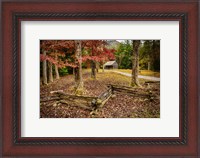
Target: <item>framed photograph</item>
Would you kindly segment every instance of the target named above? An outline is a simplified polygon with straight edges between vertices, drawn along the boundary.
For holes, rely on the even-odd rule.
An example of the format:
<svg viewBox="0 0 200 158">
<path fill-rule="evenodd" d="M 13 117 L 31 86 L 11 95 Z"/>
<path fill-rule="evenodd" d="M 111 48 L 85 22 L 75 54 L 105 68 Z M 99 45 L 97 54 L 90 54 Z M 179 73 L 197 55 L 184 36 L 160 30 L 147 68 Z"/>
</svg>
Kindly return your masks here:
<svg viewBox="0 0 200 158">
<path fill-rule="evenodd" d="M 199 1 L 188 1 L 182 2 L 177 0 L 169 2 L 156 2 L 120 1 L 115 2 L 110 1 L 102 2 L 74 2 L 70 1 L 60 2 L 45 1 L 21 2 L 2 2 L 2 101 L 2 156 L 44 156 L 88 156 L 111 157 L 120 156 L 143 157 L 147 156 L 158 157 L 166 156 L 173 157 L 199 157 L 199 146 L 198 85 L 198 17 Z"/>
</svg>

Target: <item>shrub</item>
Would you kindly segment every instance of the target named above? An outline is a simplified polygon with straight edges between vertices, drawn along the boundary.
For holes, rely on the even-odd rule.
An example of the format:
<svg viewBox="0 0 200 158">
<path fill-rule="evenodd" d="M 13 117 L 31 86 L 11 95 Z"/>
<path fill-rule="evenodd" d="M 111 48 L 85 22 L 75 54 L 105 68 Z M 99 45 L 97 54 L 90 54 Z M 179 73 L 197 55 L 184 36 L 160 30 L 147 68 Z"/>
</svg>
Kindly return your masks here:
<svg viewBox="0 0 200 158">
<path fill-rule="evenodd" d="M 68 71 L 68 69 L 66 68 L 63 68 L 59 69 L 59 72 L 60 76 L 64 76 L 68 74 L 69 74 Z"/>
</svg>

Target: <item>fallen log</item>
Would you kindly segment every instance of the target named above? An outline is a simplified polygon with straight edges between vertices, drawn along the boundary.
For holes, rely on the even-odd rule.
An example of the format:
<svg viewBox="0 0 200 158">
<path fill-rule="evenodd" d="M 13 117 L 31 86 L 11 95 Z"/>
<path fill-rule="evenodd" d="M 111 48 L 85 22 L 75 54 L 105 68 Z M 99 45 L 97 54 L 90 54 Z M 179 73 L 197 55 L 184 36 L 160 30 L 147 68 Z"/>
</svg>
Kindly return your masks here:
<svg viewBox="0 0 200 158">
<path fill-rule="evenodd" d="M 121 94 L 119 93 L 129 95 L 135 97 L 149 98 L 151 96 L 147 94 L 146 94 L 132 93 L 124 91 L 115 91 L 115 93 Z"/>
<path fill-rule="evenodd" d="M 160 83 L 160 81 L 145 81 L 144 85 L 145 84 L 150 83 Z"/>
<path fill-rule="evenodd" d="M 112 95 L 113 94 L 113 90 L 112 87 L 109 87 L 108 89 L 99 95 L 95 103 L 96 108 L 103 107 L 105 104 L 109 99 Z"/>
<path fill-rule="evenodd" d="M 103 107 L 110 98 L 112 95 L 112 94 L 109 96 L 103 101 L 102 102 L 99 107 Z"/>
<path fill-rule="evenodd" d="M 154 91 L 150 89 L 137 88 L 135 87 L 136 88 L 131 87 L 118 85 L 113 85 L 111 84 L 107 86 L 112 87 L 112 89 L 114 92 L 123 93 L 129 95 L 131 95 L 137 97 L 146 97 L 150 98 L 152 97 L 156 97 L 155 92 L 157 90 Z"/>
<path fill-rule="evenodd" d="M 74 106 L 84 108 L 82 109 L 93 110 L 93 107 L 82 105 L 84 104 L 76 104 L 78 103 L 74 104 L 74 102 L 70 102 L 65 100 L 60 100 L 60 103 L 66 104 L 70 106 Z"/>
<path fill-rule="evenodd" d="M 56 100 L 60 100 L 60 98 L 58 97 L 48 97 L 46 98 L 42 98 L 41 97 L 40 102 L 46 102 Z"/>
<path fill-rule="evenodd" d="M 98 96 L 98 99 L 101 99 L 103 102 L 105 100 L 112 95 L 113 91 L 112 93 L 112 88 L 110 88 L 108 89 L 102 93 Z"/>
<path fill-rule="evenodd" d="M 63 90 L 58 90 L 56 91 L 52 91 L 49 93 L 53 94 L 54 93 L 58 93 L 63 92 L 64 94 Z"/>
<path fill-rule="evenodd" d="M 72 95 L 64 94 L 63 94 L 58 95 L 62 98 L 67 98 L 76 99 L 80 99 L 90 101 L 94 99 L 97 99 L 97 97 L 93 97 L 81 96 Z"/>
<path fill-rule="evenodd" d="M 56 91 L 51 91 L 50 93 L 54 95 L 46 98 L 42 98 L 41 97 L 40 102 L 46 102 L 55 100 L 56 102 L 55 106 L 56 105 L 58 105 L 60 103 L 66 104 L 71 106 L 75 106 L 90 110 L 93 110 L 99 102 L 97 101 L 98 99 L 98 97 L 81 96 L 67 94 L 62 91 L 63 90 L 60 90 Z"/>
</svg>

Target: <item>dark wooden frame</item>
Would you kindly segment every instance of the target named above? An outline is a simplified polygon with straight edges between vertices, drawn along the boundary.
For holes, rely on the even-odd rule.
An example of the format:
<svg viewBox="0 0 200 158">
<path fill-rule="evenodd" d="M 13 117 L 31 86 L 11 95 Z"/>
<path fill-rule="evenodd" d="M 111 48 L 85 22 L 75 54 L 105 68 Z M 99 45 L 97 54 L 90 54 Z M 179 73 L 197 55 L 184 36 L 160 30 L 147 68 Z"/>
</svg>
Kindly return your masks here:
<svg viewBox="0 0 200 158">
<path fill-rule="evenodd" d="M 158 2 L 154 3 L 142 2 L 103 2 L 68 2 L 64 3 L 44 2 L 6 2 L 2 3 L 2 38 L 2 96 L 2 136 L 3 156 L 81 156 L 157 156 L 191 156 L 196 157 L 200 156 L 199 149 L 198 118 L 198 45 L 198 11 L 199 5 L 197 1 L 191 1 L 182 2 L 177 0 L 172 2 Z M 176 20 L 180 21 L 180 138 L 20 138 L 20 77 L 20 21 L 23 20 Z"/>
</svg>

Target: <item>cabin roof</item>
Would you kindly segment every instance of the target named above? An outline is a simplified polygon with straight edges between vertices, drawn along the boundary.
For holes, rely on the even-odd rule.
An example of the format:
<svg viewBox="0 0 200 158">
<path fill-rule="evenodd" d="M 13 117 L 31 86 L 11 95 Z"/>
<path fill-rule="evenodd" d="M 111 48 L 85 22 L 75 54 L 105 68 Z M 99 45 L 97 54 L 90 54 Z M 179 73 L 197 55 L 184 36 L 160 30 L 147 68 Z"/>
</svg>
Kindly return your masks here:
<svg viewBox="0 0 200 158">
<path fill-rule="evenodd" d="M 112 65 L 117 62 L 115 61 L 109 61 L 103 65 L 106 66 Z"/>
</svg>

